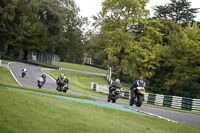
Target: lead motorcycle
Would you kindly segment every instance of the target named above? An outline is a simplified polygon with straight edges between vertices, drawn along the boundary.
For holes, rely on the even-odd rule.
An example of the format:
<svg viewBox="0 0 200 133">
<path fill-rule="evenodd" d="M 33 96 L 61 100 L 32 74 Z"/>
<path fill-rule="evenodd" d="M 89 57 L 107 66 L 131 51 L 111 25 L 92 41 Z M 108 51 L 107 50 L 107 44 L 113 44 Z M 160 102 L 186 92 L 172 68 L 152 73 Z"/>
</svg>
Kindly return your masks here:
<svg viewBox="0 0 200 133">
<path fill-rule="evenodd" d="M 111 92 L 108 96 L 107 102 L 108 100 L 108 102 L 112 101 L 112 103 L 115 103 L 116 101 L 120 96 L 121 90 L 120 89 L 116 87 L 117 88 L 111 88 L 112 91 Z"/>
<path fill-rule="evenodd" d="M 134 103 L 137 107 L 141 107 L 142 103 L 144 100 L 145 88 L 143 87 L 135 87 L 137 88 L 133 88 L 130 93 L 130 99 L 129 104 L 131 107 Z"/>
<path fill-rule="evenodd" d="M 61 80 L 61 82 L 60 80 L 57 86 L 57 90 L 61 92 L 65 92 L 66 93 L 69 88 L 69 85 L 68 84 L 63 81 L 65 80 Z"/>
</svg>

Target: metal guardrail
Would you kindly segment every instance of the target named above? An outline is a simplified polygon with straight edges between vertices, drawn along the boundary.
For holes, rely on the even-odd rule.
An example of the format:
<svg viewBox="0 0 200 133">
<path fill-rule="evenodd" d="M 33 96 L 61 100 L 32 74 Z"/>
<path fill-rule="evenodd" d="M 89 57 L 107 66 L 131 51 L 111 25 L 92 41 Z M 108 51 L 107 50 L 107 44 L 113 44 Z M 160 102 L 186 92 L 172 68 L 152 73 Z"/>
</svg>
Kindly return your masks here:
<svg viewBox="0 0 200 133">
<path fill-rule="evenodd" d="M 176 96 L 164 95 L 157 94 L 151 93 L 145 93 L 144 98 L 144 102 L 151 104 L 153 104 L 161 106 L 169 107 L 179 109 L 193 111 L 200 112 L 200 99 L 195 99 L 183 97 Z M 95 83 L 91 83 L 91 89 L 98 92 L 106 94 L 109 94 L 108 86 L 102 86 Z M 126 90 L 123 90 L 121 94 L 122 98 L 127 99 L 131 98 L 130 97 L 130 92 Z"/>
</svg>

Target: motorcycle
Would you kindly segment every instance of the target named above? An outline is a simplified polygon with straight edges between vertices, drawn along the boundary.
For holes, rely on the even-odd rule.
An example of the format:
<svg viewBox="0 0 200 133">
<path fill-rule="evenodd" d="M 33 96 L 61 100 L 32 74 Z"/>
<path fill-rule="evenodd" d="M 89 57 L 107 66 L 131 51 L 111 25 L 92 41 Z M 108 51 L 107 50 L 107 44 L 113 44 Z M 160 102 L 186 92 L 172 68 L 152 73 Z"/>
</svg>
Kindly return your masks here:
<svg viewBox="0 0 200 133">
<path fill-rule="evenodd" d="M 57 90 L 61 92 L 65 92 L 66 93 L 69 88 L 69 86 L 66 82 L 65 84 L 64 81 L 60 81 L 58 87 L 57 85 Z"/>
<path fill-rule="evenodd" d="M 43 85 L 43 82 L 42 81 L 38 81 L 38 86 L 40 90 Z"/>
<path fill-rule="evenodd" d="M 22 72 L 22 78 L 25 77 L 26 73 L 27 72 Z"/>
<path fill-rule="evenodd" d="M 134 104 L 136 104 L 137 107 L 141 107 L 142 103 L 144 99 L 145 89 L 144 87 L 136 87 L 138 88 L 134 88 L 131 90 L 130 97 L 129 105 L 132 106 Z"/>
<path fill-rule="evenodd" d="M 109 93 L 108 97 L 107 101 L 109 102 L 112 101 L 112 103 L 115 103 L 116 101 L 120 96 L 121 90 L 118 88 L 116 88 L 112 89 L 111 87 L 112 90 L 110 94 Z"/>
</svg>

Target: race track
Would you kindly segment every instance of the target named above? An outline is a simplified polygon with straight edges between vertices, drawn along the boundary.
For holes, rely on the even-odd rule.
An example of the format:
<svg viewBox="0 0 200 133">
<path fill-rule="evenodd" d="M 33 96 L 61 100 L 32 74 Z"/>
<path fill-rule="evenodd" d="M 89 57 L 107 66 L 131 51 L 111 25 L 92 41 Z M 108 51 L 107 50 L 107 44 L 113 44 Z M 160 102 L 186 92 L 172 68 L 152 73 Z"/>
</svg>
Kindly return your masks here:
<svg viewBox="0 0 200 133">
<path fill-rule="evenodd" d="M 115 104 L 125 107 L 132 108 L 140 111 L 150 113 L 167 119 L 181 123 L 189 125 L 196 126 L 200 127 L 200 115 L 191 114 L 167 110 L 156 108 L 151 107 L 147 106 L 137 107 L 134 106 L 130 107 L 128 103 L 117 101 Z M 43 67 L 36 66 L 22 63 L 10 63 L 9 66 L 14 76 L 18 82 L 20 84 L 23 86 L 38 88 L 37 85 L 37 78 L 43 74 L 43 73 L 41 70 Z M 43 87 L 42 88 L 42 89 L 53 90 L 51 91 L 56 91 L 56 83 L 54 79 L 47 75 L 47 81 Z M 96 100 L 99 101 L 107 103 L 107 99 L 88 95 L 75 92 L 69 90 L 67 93 L 75 94 L 80 95 L 87 96 L 91 97 Z M 23 68 L 27 68 L 28 72 L 28 74 L 24 77 L 26 78 L 22 78 L 21 73 Z"/>
</svg>

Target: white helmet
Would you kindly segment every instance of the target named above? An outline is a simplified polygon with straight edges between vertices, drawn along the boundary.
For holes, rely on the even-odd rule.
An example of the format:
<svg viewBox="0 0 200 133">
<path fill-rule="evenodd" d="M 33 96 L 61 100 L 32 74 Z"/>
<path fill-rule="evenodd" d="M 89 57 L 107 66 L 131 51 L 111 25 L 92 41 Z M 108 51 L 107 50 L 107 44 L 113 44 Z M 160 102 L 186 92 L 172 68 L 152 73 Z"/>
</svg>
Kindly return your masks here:
<svg viewBox="0 0 200 133">
<path fill-rule="evenodd" d="M 114 80 L 117 82 L 120 82 L 120 80 L 118 79 Z"/>
</svg>

